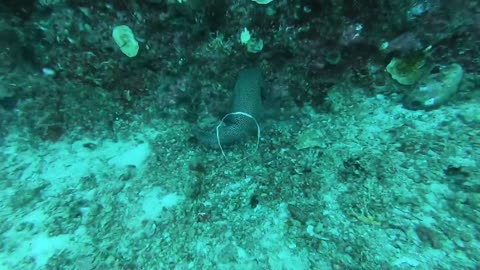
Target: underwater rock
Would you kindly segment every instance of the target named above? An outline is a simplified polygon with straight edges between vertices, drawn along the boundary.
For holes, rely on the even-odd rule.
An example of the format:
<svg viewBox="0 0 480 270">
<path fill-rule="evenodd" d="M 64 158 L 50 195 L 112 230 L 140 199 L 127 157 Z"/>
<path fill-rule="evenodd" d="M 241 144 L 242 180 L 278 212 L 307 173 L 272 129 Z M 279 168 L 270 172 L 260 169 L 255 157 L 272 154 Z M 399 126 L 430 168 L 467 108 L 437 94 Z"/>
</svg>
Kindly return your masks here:
<svg viewBox="0 0 480 270">
<path fill-rule="evenodd" d="M 394 80 L 403 85 L 412 85 L 419 81 L 427 72 L 429 66 L 427 63 L 426 56 L 423 52 L 414 54 L 401 58 L 393 58 L 386 68 L 387 71 L 391 76 Z"/>
<path fill-rule="evenodd" d="M 425 110 L 434 109 L 446 103 L 458 89 L 463 76 L 463 69 L 458 63 L 446 66 L 438 66 L 431 70 L 430 74 L 422 78 L 409 94 L 404 99 L 403 103 L 406 108 L 414 110 L 424 109 Z"/>
</svg>

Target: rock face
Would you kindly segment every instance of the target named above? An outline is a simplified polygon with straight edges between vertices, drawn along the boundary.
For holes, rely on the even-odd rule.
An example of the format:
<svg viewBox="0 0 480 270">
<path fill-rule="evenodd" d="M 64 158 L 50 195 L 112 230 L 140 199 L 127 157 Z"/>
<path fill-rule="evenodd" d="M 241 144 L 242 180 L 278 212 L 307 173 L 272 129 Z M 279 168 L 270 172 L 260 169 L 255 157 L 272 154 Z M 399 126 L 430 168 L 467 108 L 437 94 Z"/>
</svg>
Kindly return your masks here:
<svg viewBox="0 0 480 270">
<path fill-rule="evenodd" d="M 418 110 L 428 110 L 435 109 L 446 103 L 458 89 L 463 76 L 463 68 L 457 64 L 452 64 L 447 66 L 438 66 L 431 70 L 430 74 L 424 77 L 416 84 L 411 92 L 407 94 L 403 102 L 404 106 L 409 109 Z"/>
</svg>

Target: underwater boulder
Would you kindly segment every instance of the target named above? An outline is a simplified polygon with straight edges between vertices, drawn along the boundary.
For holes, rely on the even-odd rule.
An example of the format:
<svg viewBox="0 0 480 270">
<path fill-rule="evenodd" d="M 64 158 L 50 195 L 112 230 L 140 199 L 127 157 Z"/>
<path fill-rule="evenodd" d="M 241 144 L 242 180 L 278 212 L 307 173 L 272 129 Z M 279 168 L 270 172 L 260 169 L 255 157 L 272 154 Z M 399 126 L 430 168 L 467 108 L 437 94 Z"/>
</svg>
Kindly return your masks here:
<svg viewBox="0 0 480 270">
<path fill-rule="evenodd" d="M 416 84 L 411 92 L 407 95 L 403 101 L 404 107 L 414 110 L 428 110 L 435 109 L 446 103 L 458 89 L 463 76 L 463 68 L 457 64 L 453 64 L 446 66 L 438 66 L 432 69 L 428 75 L 424 77 Z"/>
<path fill-rule="evenodd" d="M 387 66 L 386 70 L 397 83 L 404 85 L 412 85 L 418 82 L 428 71 L 430 67 L 427 62 L 427 58 L 425 53 L 421 52 L 404 57 L 400 58 L 393 58 Z"/>
</svg>

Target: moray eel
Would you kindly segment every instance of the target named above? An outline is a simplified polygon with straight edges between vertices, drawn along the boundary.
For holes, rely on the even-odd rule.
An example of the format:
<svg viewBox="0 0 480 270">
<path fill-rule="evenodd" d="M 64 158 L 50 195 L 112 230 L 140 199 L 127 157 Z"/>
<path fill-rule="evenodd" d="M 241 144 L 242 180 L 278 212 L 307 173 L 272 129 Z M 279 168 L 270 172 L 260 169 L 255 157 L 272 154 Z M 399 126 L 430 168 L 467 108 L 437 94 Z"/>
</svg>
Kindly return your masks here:
<svg viewBox="0 0 480 270">
<path fill-rule="evenodd" d="M 233 100 L 233 105 L 230 113 L 241 112 L 251 115 L 258 121 L 261 117 L 262 111 L 263 111 L 261 93 L 263 86 L 263 77 L 260 68 L 249 68 L 241 71 L 234 87 Z M 222 146 L 232 145 L 257 132 L 257 128 L 254 121 L 250 118 L 243 115 L 229 115 L 219 129 L 219 138 Z M 203 131 L 196 127 L 193 132 L 193 133 L 199 142 L 209 147 L 215 148 L 219 148 L 216 131 L 214 130 L 210 132 Z"/>
</svg>

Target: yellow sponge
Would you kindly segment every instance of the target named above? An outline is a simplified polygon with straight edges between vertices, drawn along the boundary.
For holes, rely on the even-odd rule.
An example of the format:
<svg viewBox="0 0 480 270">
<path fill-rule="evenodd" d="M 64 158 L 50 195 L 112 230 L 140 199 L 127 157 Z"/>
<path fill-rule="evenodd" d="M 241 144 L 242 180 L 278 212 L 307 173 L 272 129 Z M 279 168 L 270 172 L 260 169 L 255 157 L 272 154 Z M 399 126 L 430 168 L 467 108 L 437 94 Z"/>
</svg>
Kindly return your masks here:
<svg viewBox="0 0 480 270">
<path fill-rule="evenodd" d="M 139 47 L 138 43 L 132 31 L 128 26 L 124 25 L 120 25 L 113 28 L 112 36 L 116 43 L 120 48 L 123 53 L 129 57 L 134 57 L 138 54 Z"/>
</svg>

